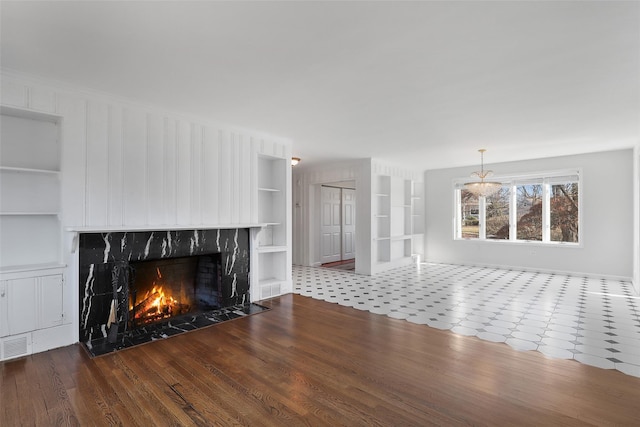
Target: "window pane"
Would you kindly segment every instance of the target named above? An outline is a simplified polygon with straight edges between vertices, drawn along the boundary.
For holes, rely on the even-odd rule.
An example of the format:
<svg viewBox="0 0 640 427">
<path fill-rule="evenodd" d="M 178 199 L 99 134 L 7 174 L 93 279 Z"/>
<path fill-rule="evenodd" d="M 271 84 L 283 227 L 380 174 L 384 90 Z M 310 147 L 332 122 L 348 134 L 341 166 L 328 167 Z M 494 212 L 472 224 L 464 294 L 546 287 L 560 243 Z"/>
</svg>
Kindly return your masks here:
<svg viewBox="0 0 640 427">
<path fill-rule="evenodd" d="M 550 206 L 550 241 L 578 243 L 578 182 L 573 182 L 564 184 L 554 185 L 551 186 Z"/>
<path fill-rule="evenodd" d="M 466 190 L 462 189 L 461 192 L 461 210 L 460 214 L 461 222 L 460 226 L 461 228 L 461 238 L 479 238 L 479 204 L 478 197 Z"/>
<path fill-rule="evenodd" d="M 502 187 L 497 193 L 486 198 L 486 239 L 509 239 L 509 211 L 510 195 L 509 187 Z"/>
<path fill-rule="evenodd" d="M 517 240 L 527 240 L 542 241 L 542 185 L 540 184 L 517 185 L 517 207 Z"/>
</svg>

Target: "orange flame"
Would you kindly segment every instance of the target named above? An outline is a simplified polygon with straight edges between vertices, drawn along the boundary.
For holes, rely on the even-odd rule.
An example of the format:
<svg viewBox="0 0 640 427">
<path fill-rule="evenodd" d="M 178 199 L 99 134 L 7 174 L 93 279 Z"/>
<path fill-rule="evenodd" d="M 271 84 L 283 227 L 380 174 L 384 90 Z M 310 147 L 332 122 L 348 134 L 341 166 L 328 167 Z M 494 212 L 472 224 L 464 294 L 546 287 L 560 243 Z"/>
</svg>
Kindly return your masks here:
<svg viewBox="0 0 640 427">
<path fill-rule="evenodd" d="M 172 296 L 167 294 L 170 290 L 165 291 L 162 285 L 157 284 L 155 280 L 152 284 L 152 289 L 146 292 L 143 298 L 136 298 L 135 307 L 140 306 L 139 311 L 134 314 L 136 319 L 141 318 L 143 322 L 152 321 L 173 316 L 181 313 L 189 309 L 189 304 L 183 304 Z M 157 269 L 158 278 L 162 277 L 159 269 Z M 134 303 L 130 302 L 130 310 L 134 308 Z"/>
</svg>

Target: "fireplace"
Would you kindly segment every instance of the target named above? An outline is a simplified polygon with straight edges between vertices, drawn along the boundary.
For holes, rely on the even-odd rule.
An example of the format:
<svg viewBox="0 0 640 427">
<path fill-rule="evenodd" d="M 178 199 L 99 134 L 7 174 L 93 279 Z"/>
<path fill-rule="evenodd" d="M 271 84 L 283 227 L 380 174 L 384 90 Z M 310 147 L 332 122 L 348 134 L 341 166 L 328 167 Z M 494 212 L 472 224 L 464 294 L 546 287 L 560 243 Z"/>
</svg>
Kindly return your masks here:
<svg viewBox="0 0 640 427">
<path fill-rule="evenodd" d="M 165 320 L 177 316 L 204 312 L 220 308 L 221 274 L 220 253 L 215 254 L 136 262 L 130 262 L 128 306 L 129 310 L 128 316 L 131 329 Z"/>
<path fill-rule="evenodd" d="M 81 233 L 79 239 L 79 339 L 89 350 L 93 356 L 205 326 L 261 310 L 260 306 L 249 303 L 249 228 L 234 229 L 178 230 L 95 233 Z"/>
</svg>

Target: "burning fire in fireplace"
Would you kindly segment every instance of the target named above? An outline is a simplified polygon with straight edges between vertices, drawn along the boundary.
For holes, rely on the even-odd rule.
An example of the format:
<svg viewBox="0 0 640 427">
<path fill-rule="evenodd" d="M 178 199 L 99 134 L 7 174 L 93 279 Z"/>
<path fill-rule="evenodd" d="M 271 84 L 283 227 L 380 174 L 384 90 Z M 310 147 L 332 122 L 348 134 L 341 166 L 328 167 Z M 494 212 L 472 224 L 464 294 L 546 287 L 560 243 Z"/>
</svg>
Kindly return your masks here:
<svg viewBox="0 0 640 427">
<path fill-rule="evenodd" d="M 136 302 L 130 305 L 130 317 L 136 324 L 145 324 L 152 323 L 167 318 L 189 312 L 190 308 L 188 301 L 184 302 L 180 301 L 177 296 L 171 295 L 171 285 L 162 281 L 162 274 L 159 268 L 156 268 L 157 278 L 153 281 L 151 289 L 146 291 L 143 297 L 136 297 Z"/>
</svg>

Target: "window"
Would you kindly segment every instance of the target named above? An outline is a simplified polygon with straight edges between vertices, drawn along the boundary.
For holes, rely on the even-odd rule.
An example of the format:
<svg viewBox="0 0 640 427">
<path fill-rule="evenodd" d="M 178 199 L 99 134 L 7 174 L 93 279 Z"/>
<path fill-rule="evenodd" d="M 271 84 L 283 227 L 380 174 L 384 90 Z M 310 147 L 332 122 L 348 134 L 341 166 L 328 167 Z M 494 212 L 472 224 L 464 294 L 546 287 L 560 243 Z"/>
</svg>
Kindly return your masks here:
<svg viewBox="0 0 640 427">
<path fill-rule="evenodd" d="M 510 188 L 507 186 L 503 186 L 497 193 L 486 198 L 486 238 L 491 239 L 504 240 L 509 239 L 510 229 L 509 231 Z"/>
<path fill-rule="evenodd" d="M 565 172 L 528 176 L 504 177 L 496 180 L 503 183 L 503 187 L 495 194 L 487 197 L 477 197 L 463 188 L 462 184 L 456 184 L 456 238 L 501 241 L 554 243 L 575 244 L 579 243 L 580 192 L 579 172 L 573 171 L 569 173 Z"/>
<path fill-rule="evenodd" d="M 578 205 L 579 201 L 578 190 L 578 182 L 568 182 L 563 184 L 555 184 L 551 185 L 550 205 L 550 240 L 556 242 L 565 242 L 578 243 L 578 231 L 579 221 L 578 214 L 579 210 Z"/>
<path fill-rule="evenodd" d="M 479 238 L 479 201 L 478 197 L 463 189 L 460 194 L 461 200 L 460 207 L 461 229 L 461 236 L 464 238 Z"/>
<path fill-rule="evenodd" d="M 517 223 L 516 227 L 517 233 L 517 240 L 542 241 L 542 209 L 543 205 L 542 200 L 542 184 L 528 184 L 518 185 L 515 187 L 517 196 L 516 201 L 516 213 Z"/>
</svg>

